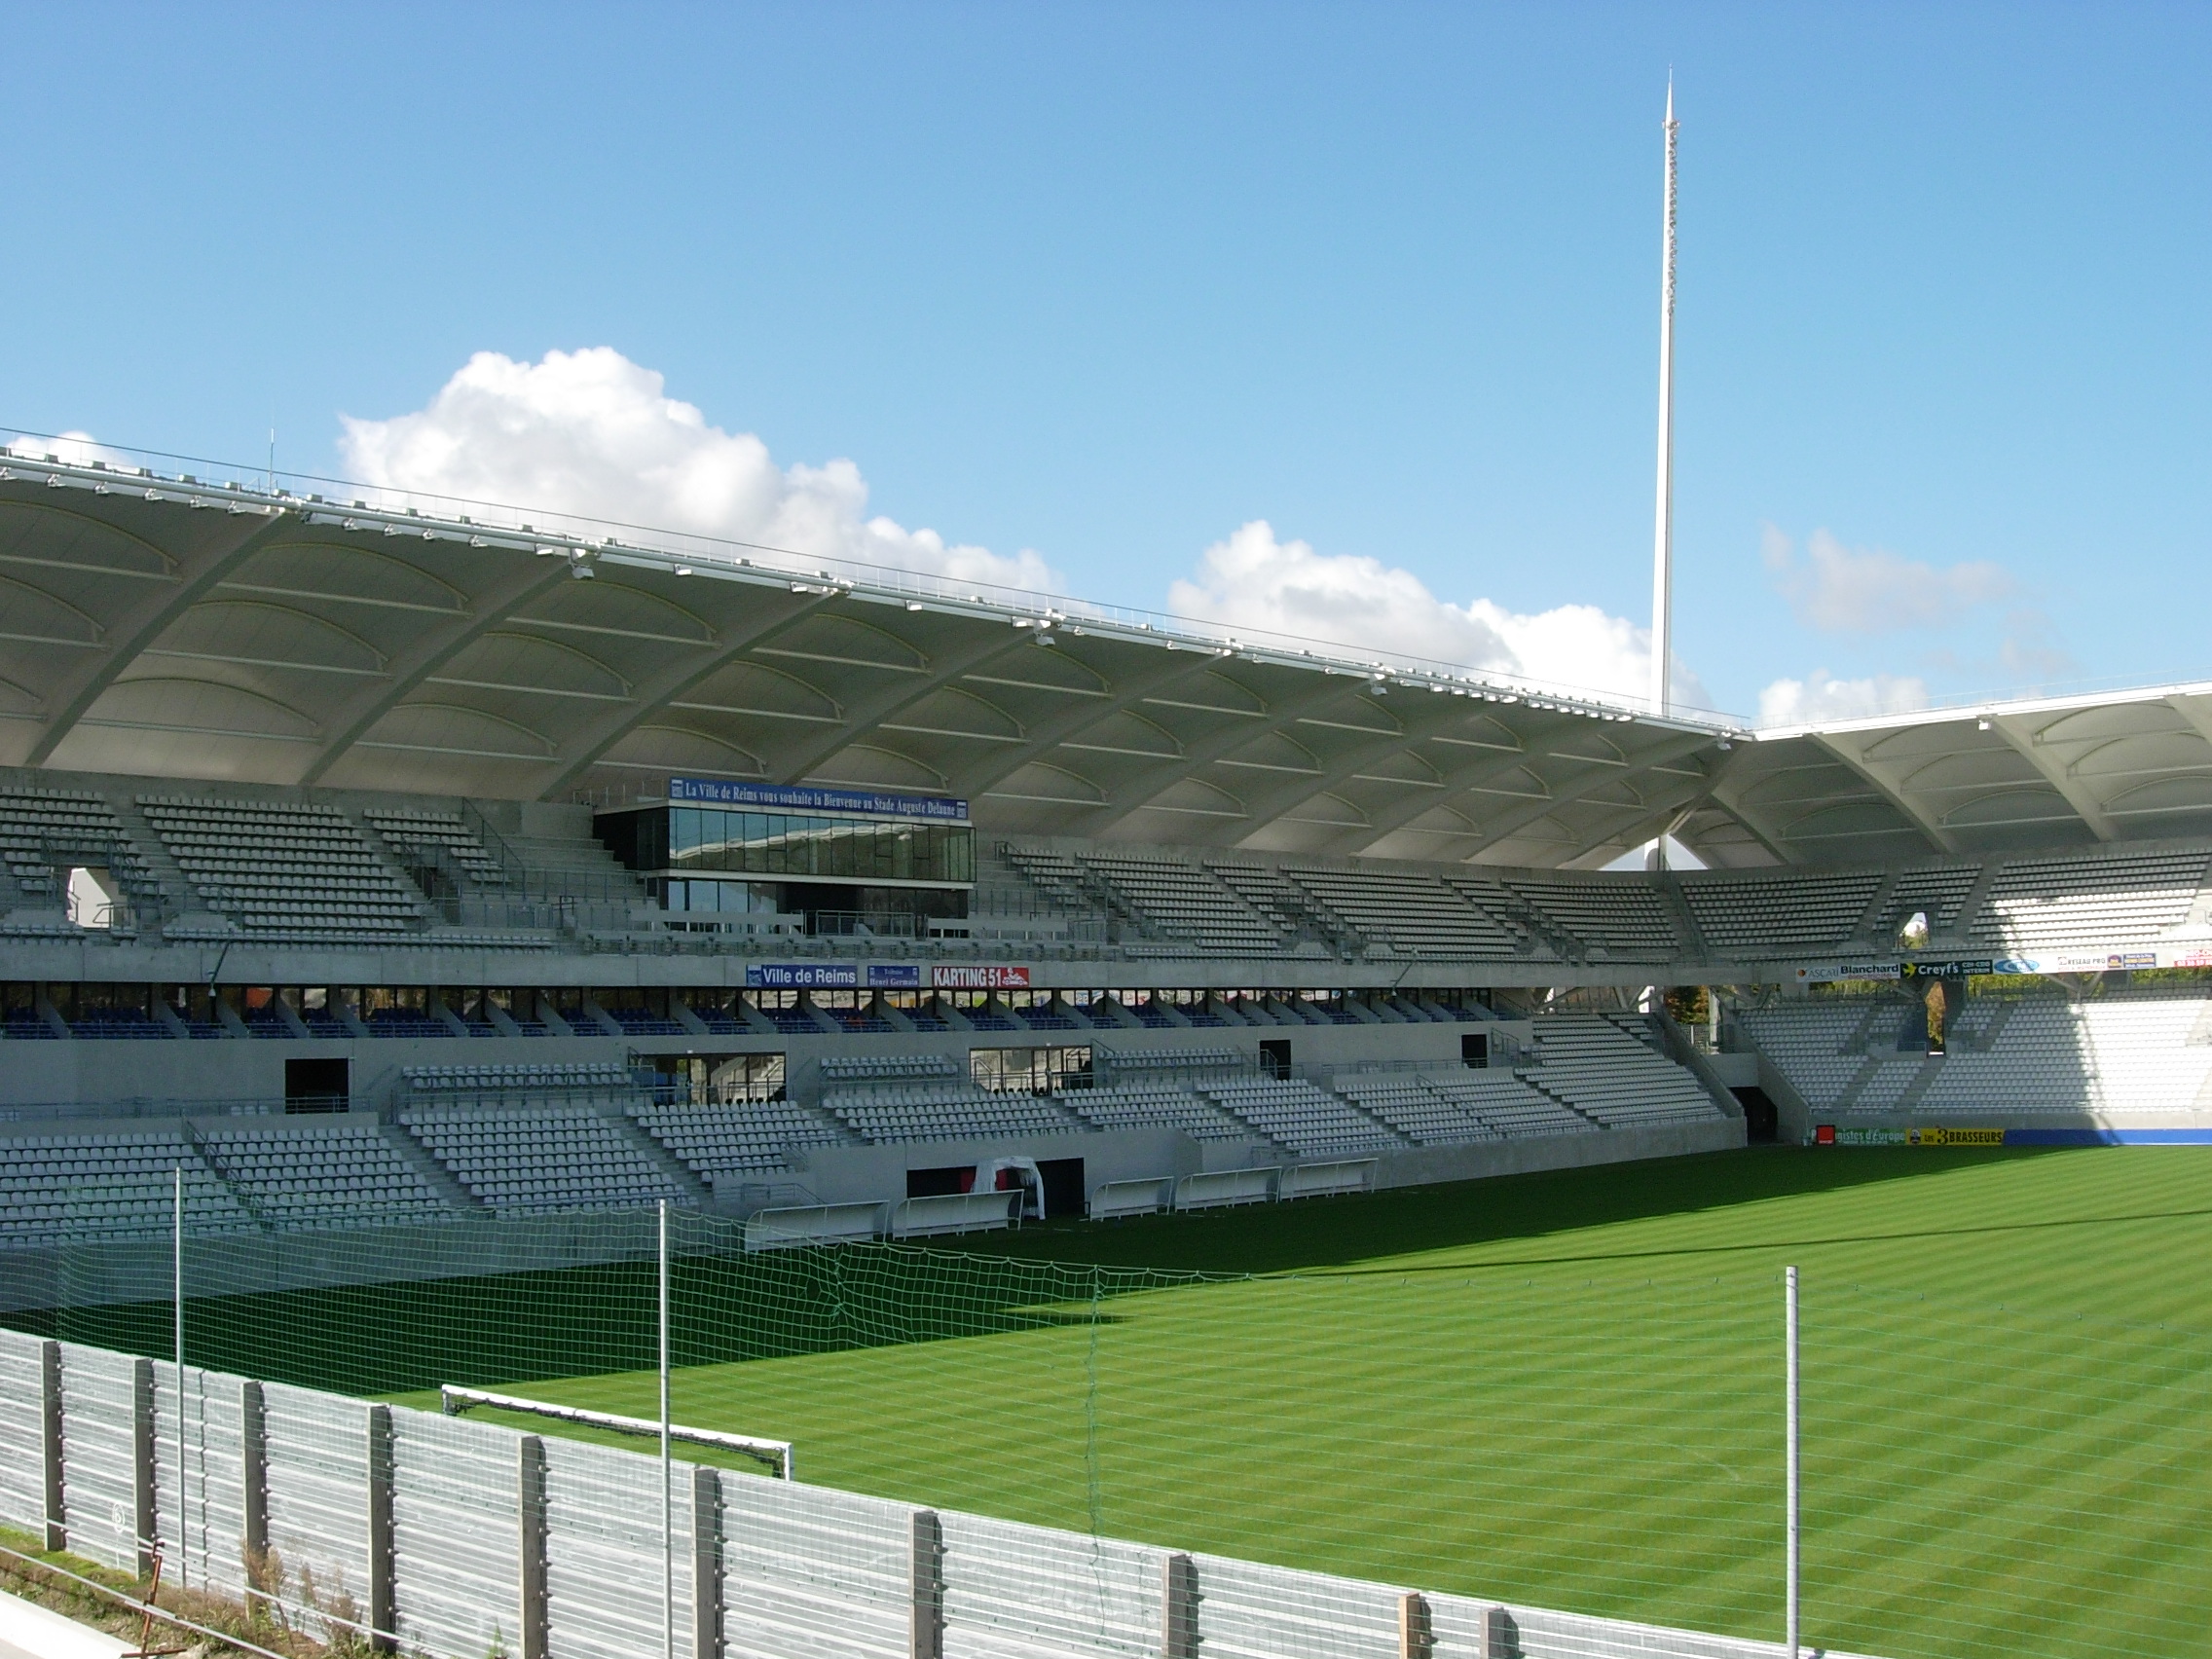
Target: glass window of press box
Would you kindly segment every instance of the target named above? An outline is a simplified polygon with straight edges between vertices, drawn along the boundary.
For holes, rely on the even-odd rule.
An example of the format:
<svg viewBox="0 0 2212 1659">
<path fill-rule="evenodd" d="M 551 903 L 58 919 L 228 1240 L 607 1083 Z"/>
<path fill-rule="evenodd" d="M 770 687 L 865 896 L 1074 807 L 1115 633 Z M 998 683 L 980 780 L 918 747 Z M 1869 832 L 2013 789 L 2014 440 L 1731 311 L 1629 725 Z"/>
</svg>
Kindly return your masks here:
<svg viewBox="0 0 2212 1659">
<path fill-rule="evenodd" d="M 966 885 L 974 881 L 973 830 L 969 826 L 687 806 L 667 806 L 600 815 L 596 827 L 601 839 L 632 869 L 679 875 L 709 872 L 830 881 Z"/>
</svg>

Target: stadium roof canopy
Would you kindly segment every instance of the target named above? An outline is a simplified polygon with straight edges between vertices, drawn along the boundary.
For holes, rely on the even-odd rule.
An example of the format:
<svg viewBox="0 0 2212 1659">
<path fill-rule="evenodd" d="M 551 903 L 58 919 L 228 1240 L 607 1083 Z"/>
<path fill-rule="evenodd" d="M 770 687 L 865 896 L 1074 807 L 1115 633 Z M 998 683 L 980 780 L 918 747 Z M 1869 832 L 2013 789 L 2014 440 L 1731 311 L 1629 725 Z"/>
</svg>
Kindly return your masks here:
<svg viewBox="0 0 2212 1659">
<path fill-rule="evenodd" d="M 733 545 L 348 489 L 331 501 L 304 490 L 173 477 L 18 439 L 0 468 L 0 764 L 493 797 L 610 800 L 660 793 L 670 774 L 861 786 L 965 796 L 990 830 L 1543 866 L 1598 865 L 1668 829 L 1714 864 L 1826 863 L 2212 833 L 2212 683 L 1755 732 L 1722 715 L 1656 719 L 1598 696 L 1346 647 L 1218 633 L 1202 624 Z"/>
</svg>

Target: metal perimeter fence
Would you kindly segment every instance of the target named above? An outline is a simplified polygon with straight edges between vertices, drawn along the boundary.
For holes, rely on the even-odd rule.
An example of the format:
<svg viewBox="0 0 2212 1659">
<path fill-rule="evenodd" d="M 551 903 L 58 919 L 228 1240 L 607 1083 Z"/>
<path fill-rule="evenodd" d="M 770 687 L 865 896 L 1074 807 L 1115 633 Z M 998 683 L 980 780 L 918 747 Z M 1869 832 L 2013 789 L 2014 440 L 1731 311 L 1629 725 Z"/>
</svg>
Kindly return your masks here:
<svg viewBox="0 0 2212 1659">
<path fill-rule="evenodd" d="M 92 1245 L 48 1254 L 38 1295 L 10 1297 L 0 1340 L 0 1521 L 112 1567 L 137 1568 L 156 1538 L 183 1580 L 443 1659 L 600 1653 L 1020 1655 L 1749 1659 L 1804 1647 L 1933 1659 L 2033 1652 L 2067 1659 L 2173 1653 L 2212 1624 L 2212 1337 L 2192 1331 L 1809 1280 L 1791 1321 L 1779 1267 L 1650 1275 L 1637 1263 L 1380 1264 L 1260 1275 L 1179 1272 L 870 1243 L 747 1254 L 738 1225 L 679 1211 L 624 1213 L 326 1235 Z M 711 1428 L 793 1442 L 797 1482 L 713 1455 L 662 1461 L 535 1419 L 441 1416 L 445 1383 Z"/>
</svg>

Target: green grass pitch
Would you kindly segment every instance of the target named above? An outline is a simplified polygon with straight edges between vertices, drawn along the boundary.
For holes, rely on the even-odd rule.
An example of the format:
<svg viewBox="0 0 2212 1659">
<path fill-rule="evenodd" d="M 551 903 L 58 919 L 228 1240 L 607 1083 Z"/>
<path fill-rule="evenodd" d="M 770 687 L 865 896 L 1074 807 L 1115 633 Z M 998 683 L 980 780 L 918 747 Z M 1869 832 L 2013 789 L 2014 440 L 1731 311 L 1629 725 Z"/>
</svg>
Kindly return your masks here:
<svg viewBox="0 0 2212 1659">
<path fill-rule="evenodd" d="M 1447 1591 L 1770 1639 L 1782 1636 L 1783 1266 L 1803 1272 L 1806 1638 L 1816 1645 L 1904 1656 L 2167 1653 L 2200 1645 L 2212 1594 L 2212 1151 L 2157 1148 L 2044 1152 L 1770 1149 L 1120 1225 L 1050 1225 L 963 1243 L 963 1259 L 850 1294 L 897 1313 L 858 1345 L 800 1337 L 776 1356 L 682 1365 L 672 1386 L 677 1419 L 794 1440 L 801 1478 L 912 1501 Z M 649 1275 L 622 1268 L 555 1275 L 525 1297 L 496 1281 L 288 1298 L 284 1339 L 305 1354 L 342 1322 L 383 1357 L 333 1382 L 421 1404 L 434 1373 L 580 1405 L 651 1416 Z M 694 1359 L 760 1313 L 690 1268 L 680 1281 L 680 1357 Z M 474 1321 L 491 1346 L 471 1355 L 422 1346 Z M 796 1309 L 847 1293 L 827 1280 L 788 1291 Z M 1195 1269 L 1235 1277 L 1198 1282 L 1137 1269 Z M 1090 1263 L 1112 1267 L 1092 1300 Z"/>
</svg>

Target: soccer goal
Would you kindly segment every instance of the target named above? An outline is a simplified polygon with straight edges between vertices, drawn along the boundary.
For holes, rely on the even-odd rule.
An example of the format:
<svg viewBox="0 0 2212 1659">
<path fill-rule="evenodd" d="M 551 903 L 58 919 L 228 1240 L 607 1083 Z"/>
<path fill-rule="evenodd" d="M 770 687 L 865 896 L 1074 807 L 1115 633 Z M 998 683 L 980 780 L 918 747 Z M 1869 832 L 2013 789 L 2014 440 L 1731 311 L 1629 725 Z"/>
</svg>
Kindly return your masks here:
<svg viewBox="0 0 2212 1659">
<path fill-rule="evenodd" d="M 657 1421 L 448 1384 L 441 1386 L 441 1408 L 446 1415 L 459 1415 L 475 1406 L 546 1417 L 572 1423 L 659 1439 L 663 1426 Z M 668 1428 L 670 1440 L 716 1447 L 754 1458 L 774 1471 L 780 1479 L 793 1480 L 793 1443 L 671 1423 Z"/>
</svg>

